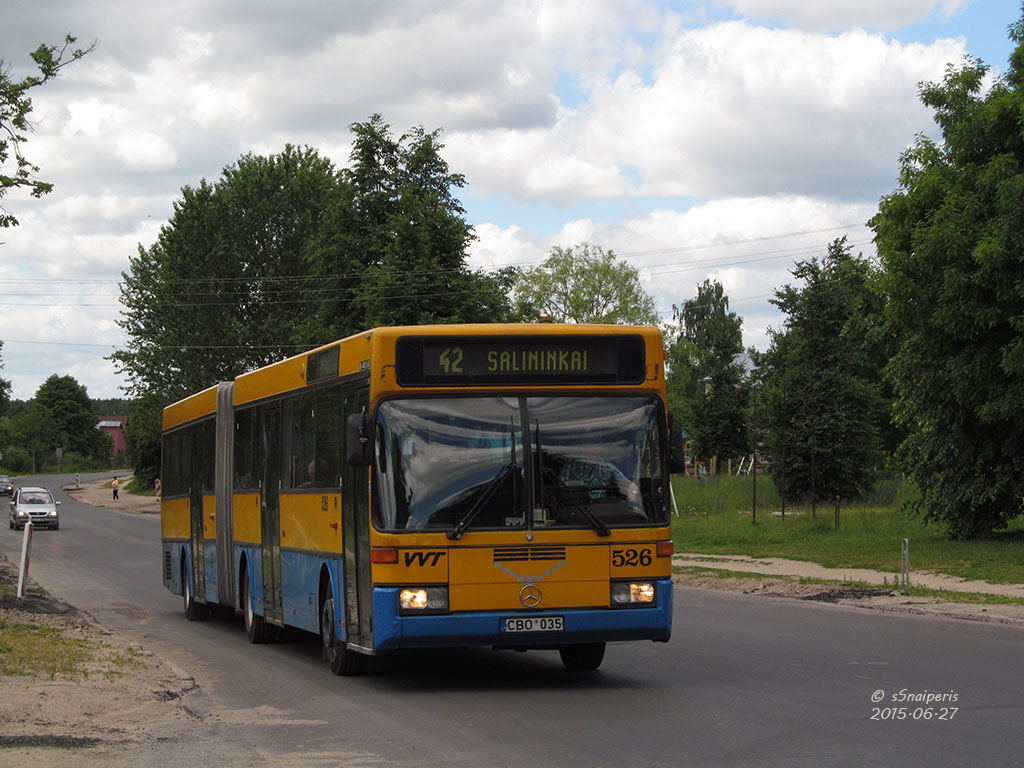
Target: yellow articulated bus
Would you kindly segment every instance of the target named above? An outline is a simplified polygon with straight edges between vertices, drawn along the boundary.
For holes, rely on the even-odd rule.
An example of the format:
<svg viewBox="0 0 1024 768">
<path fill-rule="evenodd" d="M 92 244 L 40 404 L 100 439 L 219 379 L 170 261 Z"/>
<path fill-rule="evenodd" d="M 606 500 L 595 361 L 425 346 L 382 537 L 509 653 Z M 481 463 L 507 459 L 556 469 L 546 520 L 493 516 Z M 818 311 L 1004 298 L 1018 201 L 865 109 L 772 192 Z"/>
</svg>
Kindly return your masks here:
<svg viewBox="0 0 1024 768">
<path fill-rule="evenodd" d="M 597 669 L 608 641 L 670 639 L 672 604 L 669 472 L 682 470 L 682 438 L 665 411 L 664 347 L 657 328 L 539 323 L 378 328 L 253 371 L 184 399 L 163 411 L 162 503 L 163 583 L 182 598 L 190 621 L 241 610 L 250 642 L 267 642 L 286 625 L 319 634 L 335 674 L 358 674 L 374 654 L 411 649 L 475 646 L 557 650 L 569 669 Z"/>
</svg>

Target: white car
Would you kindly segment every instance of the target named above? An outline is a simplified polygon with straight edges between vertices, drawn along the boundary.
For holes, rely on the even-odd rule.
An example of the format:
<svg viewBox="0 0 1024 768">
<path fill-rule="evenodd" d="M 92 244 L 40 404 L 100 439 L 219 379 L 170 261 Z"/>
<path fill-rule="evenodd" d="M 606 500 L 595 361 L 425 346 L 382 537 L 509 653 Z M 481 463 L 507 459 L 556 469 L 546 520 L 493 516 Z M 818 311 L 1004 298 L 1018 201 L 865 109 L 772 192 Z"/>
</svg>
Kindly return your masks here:
<svg viewBox="0 0 1024 768">
<path fill-rule="evenodd" d="M 31 521 L 35 527 L 48 527 L 55 530 L 59 528 L 59 516 L 57 507 L 62 503 L 55 500 L 49 490 L 39 487 L 18 487 L 14 492 L 10 505 L 10 529 L 22 529 L 27 522 Z"/>
</svg>

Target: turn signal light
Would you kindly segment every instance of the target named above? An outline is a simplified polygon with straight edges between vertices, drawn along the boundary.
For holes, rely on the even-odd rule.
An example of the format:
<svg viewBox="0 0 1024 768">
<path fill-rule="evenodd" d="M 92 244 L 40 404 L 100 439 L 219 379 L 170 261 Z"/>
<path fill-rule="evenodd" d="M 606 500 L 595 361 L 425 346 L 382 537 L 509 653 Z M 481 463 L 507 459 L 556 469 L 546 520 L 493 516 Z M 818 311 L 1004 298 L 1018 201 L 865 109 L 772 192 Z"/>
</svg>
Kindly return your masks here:
<svg viewBox="0 0 1024 768">
<path fill-rule="evenodd" d="M 371 562 L 377 564 L 394 564 L 398 563 L 398 547 L 375 547 L 371 549 Z"/>
</svg>

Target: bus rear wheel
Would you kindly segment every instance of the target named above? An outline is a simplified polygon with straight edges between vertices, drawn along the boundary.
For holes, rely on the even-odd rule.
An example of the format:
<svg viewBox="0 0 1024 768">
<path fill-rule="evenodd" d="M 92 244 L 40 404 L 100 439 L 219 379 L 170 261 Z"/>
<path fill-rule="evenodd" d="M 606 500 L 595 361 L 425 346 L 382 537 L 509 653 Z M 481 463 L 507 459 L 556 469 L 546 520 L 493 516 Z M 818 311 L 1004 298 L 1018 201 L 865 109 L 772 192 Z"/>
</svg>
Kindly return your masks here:
<svg viewBox="0 0 1024 768">
<path fill-rule="evenodd" d="M 270 642 L 274 636 L 274 627 L 266 623 L 263 616 L 256 615 L 253 607 L 247 571 L 243 570 L 242 577 L 242 606 L 244 615 L 247 637 L 250 643 L 257 644 Z"/>
<path fill-rule="evenodd" d="M 598 643 L 588 643 L 559 646 L 559 653 L 564 666 L 568 669 L 574 671 L 590 671 L 595 670 L 602 664 L 606 646 L 602 641 Z"/>
<path fill-rule="evenodd" d="M 328 662 L 331 670 L 335 675 L 346 676 L 355 676 L 363 674 L 366 670 L 368 660 L 366 656 L 358 653 L 347 648 L 345 643 L 338 638 L 335 632 L 335 613 L 333 595 L 324 601 L 321 613 L 321 636 L 323 644 L 323 656 Z"/>
</svg>

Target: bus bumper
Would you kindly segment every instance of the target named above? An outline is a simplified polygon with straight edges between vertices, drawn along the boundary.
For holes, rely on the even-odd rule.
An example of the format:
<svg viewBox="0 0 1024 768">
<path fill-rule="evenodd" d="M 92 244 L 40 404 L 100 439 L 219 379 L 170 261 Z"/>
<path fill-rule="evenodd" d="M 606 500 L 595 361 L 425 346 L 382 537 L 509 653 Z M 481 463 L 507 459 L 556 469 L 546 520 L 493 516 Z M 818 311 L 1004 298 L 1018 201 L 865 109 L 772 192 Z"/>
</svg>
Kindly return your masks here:
<svg viewBox="0 0 1024 768">
<path fill-rule="evenodd" d="M 380 651 L 421 648 L 492 646 L 508 648 L 549 648 L 571 643 L 608 642 L 635 640 L 668 641 L 671 634 L 672 606 L 672 580 L 657 581 L 657 600 L 655 608 L 573 608 L 525 612 L 507 611 L 471 612 L 422 616 L 399 615 L 398 588 L 374 588 L 374 646 Z M 502 632 L 503 619 L 524 617 L 538 618 L 559 616 L 563 618 L 564 630 L 556 632 Z"/>
</svg>

